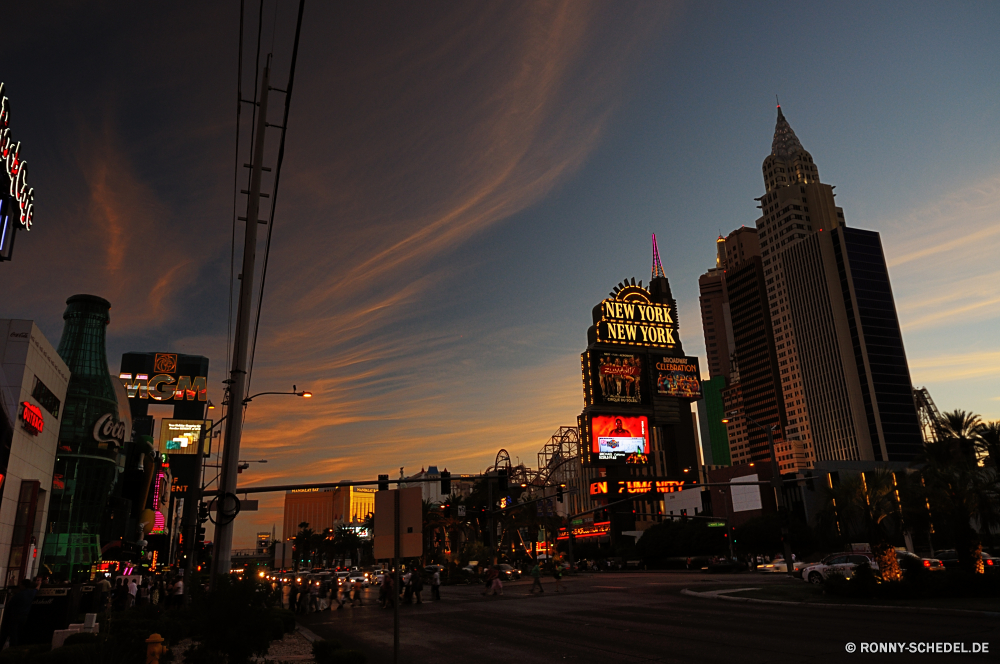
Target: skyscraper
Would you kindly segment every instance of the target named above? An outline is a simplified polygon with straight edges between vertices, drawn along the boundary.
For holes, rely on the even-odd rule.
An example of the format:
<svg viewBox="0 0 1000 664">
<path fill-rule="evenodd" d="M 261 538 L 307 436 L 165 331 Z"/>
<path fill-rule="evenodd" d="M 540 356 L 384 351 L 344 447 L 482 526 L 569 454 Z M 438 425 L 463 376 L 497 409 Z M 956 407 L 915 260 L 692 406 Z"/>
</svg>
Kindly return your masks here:
<svg viewBox="0 0 1000 664">
<path fill-rule="evenodd" d="M 818 459 L 909 460 L 919 448 L 919 427 L 912 398 L 909 375 L 885 263 L 877 233 L 846 228 L 843 210 L 835 204 L 833 186 L 821 183 L 818 168 L 793 131 L 779 106 L 771 153 L 762 164 L 765 194 L 758 200 L 762 214 L 757 221 L 771 323 L 777 355 L 788 443 L 778 449 L 784 465 L 804 466 Z M 817 449 L 817 434 L 823 443 Z"/>
</svg>

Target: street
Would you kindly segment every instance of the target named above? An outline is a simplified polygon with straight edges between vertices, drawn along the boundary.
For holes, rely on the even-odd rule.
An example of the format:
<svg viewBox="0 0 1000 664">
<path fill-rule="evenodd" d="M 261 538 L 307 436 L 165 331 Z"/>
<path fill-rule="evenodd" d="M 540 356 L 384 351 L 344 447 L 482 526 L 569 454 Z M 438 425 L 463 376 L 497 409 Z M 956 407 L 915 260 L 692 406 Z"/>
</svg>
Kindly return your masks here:
<svg viewBox="0 0 1000 664">
<path fill-rule="evenodd" d="M 777 576 L 638 572 L 589 574 L 564 579 L 565 592 L 556 593 L 552 578 L 544 579 L 545 595 L 529 595 L 530 579 L 507 583 L 503 597 L 481 597 L 482 586 L 443 586 L 442 601 L 400 606 L 400 662 L 439 662 L 446 660 L 488 662 L 730 662 L 841 662 L 856 657 L 844 651 L 847 642 L 991 642 L 992 658 L 1000 648 L 1000 628 L 995 617 L 878 610 L 750 604 L 681 596 L 684 587 L 696 590 L 790 582 Z M 368 589 L 364 607 L 309 615 L 301 622 L 321 638 L 340 640 L 344 647 L 363 650 L 371 662 L 392 662 L 392 611 L 378 608 L 376 588 Z M 957 655 L 930 656 L 930 661 L 949 661 Z M 904 661 L 916 655 L 898 654 L 893 657 Z"/>
</svg>

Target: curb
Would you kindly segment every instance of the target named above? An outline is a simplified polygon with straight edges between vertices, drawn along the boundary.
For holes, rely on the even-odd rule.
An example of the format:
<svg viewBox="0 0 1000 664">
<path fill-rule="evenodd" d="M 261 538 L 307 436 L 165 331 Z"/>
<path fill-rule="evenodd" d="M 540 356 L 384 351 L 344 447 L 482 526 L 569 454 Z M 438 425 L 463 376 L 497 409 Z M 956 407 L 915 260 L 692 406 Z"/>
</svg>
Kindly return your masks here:
<svg viewBox="0 0 1000 664">
<path fill-rule="evenodd" d="M 680 594 L 701 599 L 717 599 L 747 603 L 790 606 L 803 607 L 801 606 L 827 608 L 862 609 L 870 609 L 888 611 L 905 611 L 943 615 L 974 616 L 1000 618 L 1000 612 L 926 607 L 893 606 L 852 604 L 839 604 L 758 599 L 758 598 L 728 596 L 724 594 L 713 594 L 696 592 L 689 589 L 682 589 Z"/>
<path fill-rule="evenodd" d="M 312 631 L 300 624 L 296 623 L 296 631 L 298 632 L 311 643 L 323 640 Z"/>
</svg>

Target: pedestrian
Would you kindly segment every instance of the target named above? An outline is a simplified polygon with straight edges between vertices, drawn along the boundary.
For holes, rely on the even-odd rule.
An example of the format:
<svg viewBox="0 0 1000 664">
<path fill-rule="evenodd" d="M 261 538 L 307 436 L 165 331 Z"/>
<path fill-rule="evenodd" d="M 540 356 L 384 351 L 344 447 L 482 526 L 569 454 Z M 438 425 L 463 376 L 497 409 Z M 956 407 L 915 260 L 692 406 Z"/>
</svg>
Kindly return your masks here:
<svg viewBox="0 0 1000 664">
<path fill-rule="evenodd" d="M 324 583 L 320 586 L 318 600 L 318 611 L 328 610 L 330 607 L 330 590 L 327 584 Z"/>
<path fill-rule="evenodd" d="M 544 588 L 542 587 L 541 580 L 542 573 L 540 567 L 537 562 L 531 570 L 530 575 L 534 578 L 533 584 L 529 591 L 530 593 L 534 593 L 536 587 L 540 592 L 544 592 Z"/>
<path fill-rule="evenodd" d="M 96 586 L 96 591 L 95 610 L 99 613 L 107 612 L 109 599 L 111 588 L 111 584 L 106 577 L 102 577 Z"/>
<path fill-rule="evenodd" d="M 555 580 L 555 585 L 557 593 L 558 592 L 563 590 L 562 583 L 561 585 L 562 571 L 561 567 L 558 563 L 554 564 L 554 565 L 552 574 Z"/>
<path fill-rule="evenodd" d="M 0 629 L 0 649 L 4 648 L 9 638 L 11 647 L 17 647 L 23 638 L 22 633 L 27 622 L 33 601 L 38 591 L 30 580 L 25 579 L 21 583 L 20 588 L 7 600 L 3 616 L 3 623 Z"/>
<path fill-rule="evenodd" d="M 440 570 L 436 568 L 432 576 L 431 585 L 432 596 L 432 600 L 436 601 L 440 600 L 440 585 L 441 580 L 440 575 Z"/>
<path fill-rule="evenodd" d="M 288 582 L 283 583 L 281 588 L 282 602 L 282 607 L 287 610 L 291 608 L 291 587 Z"/>
<path fill-rule="evenodd" d="M 172 587 L 172 603 L 175 608 L 183 607 L 184 603 L 184 582 L 182 577 L 177 576 Z"/>
<path fill-rule="evenodd" d="M 129 596 L 129 606 L 130 608 L 135 606 L 138 592 L 138 587 L 136 583 L 134 578 L 130 577 L 127 585 Z"/>
<path fill-rule="evenodd" d="M 319 610 L 320 581 L 316 581 L 310 584 L 309 593 L 309 612 L 315 612 Z"/>
<path fill-rule="evenodd" d="M 403 592 L 403 604 L 411 604 L 413 592 L 412 579 L 413 575 L 411 571 L 407 571 L 402 578 Z"/>
<path fill-rule="evenodd" d="M 387 608 L 391 605 L 394 605 L 398 598 L 396 596 L 392 575 L 388 572 L 383 575 L 383 579 L 380 591 L 380 601 L 383 609 Z"/>
<path fill-rule="evenodd" d="M 501 577 L 501 573 L 499 567 L 494 568 L 495 573 L 492 584 L 492 588 L 493 594 L 503 595 L 503 586 Z"/>
<path fill-rule="evenodd" d="M 344 597 L 345 593 L 345 589 L 338 579 L 337 586 L 335 592 L 335 601 L 338 605 L 336 610 L 341 610 L 345 603 Z"/>
<path fill-rule="evenodd" d="M 416 604 L 422 604 L 421 594 L 423 586 L 423 582 L 422 575 L 419 570 L 411 574 L 411 583 L 412 593 L 416 600 Z"/>
<path fill-rule="evenodd" d="M 484 579 L 484 585 L 485 587 L 483 593 L 484 596 L 489 594 L 495 590 L 493 584 L 494 580 L 498 577 L 498 572 L 493 566 L 487 569 Z"/>
<path fill-rule="evenodd" d="M 359 579 L 355 579 L 352 586 L 352 607 L 357 606 L 362 606 L 362 600 L 361 596 L 363 588 L 361 581 Z"/>
</svg>

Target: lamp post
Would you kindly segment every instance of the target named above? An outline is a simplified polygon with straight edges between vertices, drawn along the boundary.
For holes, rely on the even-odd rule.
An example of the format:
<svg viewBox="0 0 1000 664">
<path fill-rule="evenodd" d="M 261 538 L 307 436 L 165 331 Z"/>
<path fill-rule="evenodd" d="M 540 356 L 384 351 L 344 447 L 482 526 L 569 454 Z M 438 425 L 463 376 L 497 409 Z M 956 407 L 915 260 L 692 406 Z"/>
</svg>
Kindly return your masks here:
<svg viewBox="0 0 1000 664">
<path fill-rule="evenodd" d="M 774 445 L 773 432 L 778 428 L 774 425 L 765 426 L 755 421 L 748 415 L 737 410 L 726 412 L 726 418 L 721 421 L 725 423 L 742 415 L 749 423 L 765 431 L 767 436 L 770 455 L 772 475 L 771 482 L 774 491 L 781 524 L 781 534 L 786 564 L 786 570 L 790 576 L 794 576 L 794 569 L 790 544 L 788 521 L 790 517 L 788 507 L 786 506 L 782 489 L 783 485 L 779 471 Z"/>
<path fill-rule="evenodd" d="M 218 574 L 229 574 L 232 543 L 232 523 L 236 517 L 236 506 L 228 507 L 236 501 L 236 496 L 232 492 L 236 486 L 236 477 L 239 473 L 241 462 L 235 454 L 239 454 L 239 439 L 242 432 L 241 417 L 228 418 L 231 411 L 212 427 L 213 428 L 228 419 L 226 445 L 223 451 L 223 467 L 220 476 L 220 486 L 222 490 L 217 501 L 216 546 L 213 552 L 212 567 L 212 588 Z M 257 397 L 271 394 L 290 395 L 309 399 L 314 395 L 308 391 L 298 391 L 295 384 L 291 392 L 266 391 L 239 399 L 237 395 L 243 390 L 242 374 L 238 381 L 240 390 L 234 390 L 235 383 L 230 383 L 229 394 L 234 398 L 229 400 L 229 408 L 232 409 L 236 400 L 244 407 Z M 199 455 L 203 455 L 203 445 L 206 431 L 199 439 Z M 202 490 L 199 482 L 196 500 L 200 503 Z M 239 421 L 240 425 L 234 430 L 232 426 L 234 421 Z"/>
</svg>

